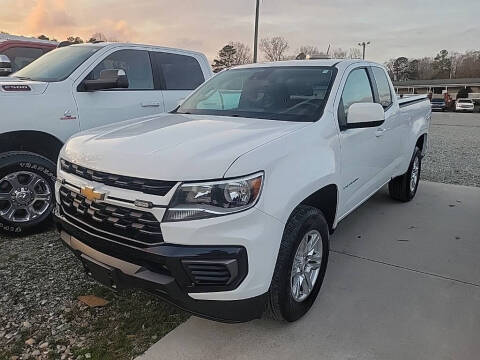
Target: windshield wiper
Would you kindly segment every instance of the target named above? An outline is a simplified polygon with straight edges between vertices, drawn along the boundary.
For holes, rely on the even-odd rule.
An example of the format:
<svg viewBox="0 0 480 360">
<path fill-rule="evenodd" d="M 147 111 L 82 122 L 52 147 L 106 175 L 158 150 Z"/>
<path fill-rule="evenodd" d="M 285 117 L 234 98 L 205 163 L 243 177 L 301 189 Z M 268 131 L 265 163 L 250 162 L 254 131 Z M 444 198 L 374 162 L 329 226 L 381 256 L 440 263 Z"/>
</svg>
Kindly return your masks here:
<svg viewBox="0 0 480 360">
<path fill-rule="evenodd" d="M 14 76 L 12 77 L 17 77 L 18 79 L 25 80 L 33 80 L 29 77 L 21 76 Z"/>
</svg>

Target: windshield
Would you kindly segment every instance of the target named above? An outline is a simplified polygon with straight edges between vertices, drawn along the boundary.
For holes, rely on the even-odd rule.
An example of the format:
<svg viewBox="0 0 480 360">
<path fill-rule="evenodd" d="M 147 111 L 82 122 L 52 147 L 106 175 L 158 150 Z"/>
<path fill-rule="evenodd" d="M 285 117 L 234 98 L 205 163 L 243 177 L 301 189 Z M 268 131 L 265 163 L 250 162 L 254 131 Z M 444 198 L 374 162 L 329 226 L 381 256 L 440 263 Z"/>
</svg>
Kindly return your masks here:
<svg viewBox="0 0 480 360">
<path fill-rule="evenodd" d="M 441 103 L 444 102 L 444 99 L 441 99 L 437 98 L 435 99 L 431 99 L 431 102 L 437 102 Z"/>
<path fill-rule="evenodd" d="M 472 100 L 465 99 L 461 99 L 457 101 L 460 103 L 470 103 L 471 105 L 472 101 Z"/>
<path fill-rule="evenodd" d="M 11 76 L 38 81 L 54 82 L 64 80 L 81 64 L 93 54 L 100 49 L 100 47 L 94 46 L 68 46 L 53 50 L 42 56 L 14 74 L 10 75 Z"/>
<path fill-rule="evenodd" d="M 328 97 L 330 86 L 334 78 L 334 68 L 330 67 L 307 66 L 289 67 L 262 67 L 228 70 L 220 73 L 204 84 L 177 109 L 178 113 L 227 116 L 236 116 L 276 120 L 312 122 L 319 119 Z"/>
</svg>

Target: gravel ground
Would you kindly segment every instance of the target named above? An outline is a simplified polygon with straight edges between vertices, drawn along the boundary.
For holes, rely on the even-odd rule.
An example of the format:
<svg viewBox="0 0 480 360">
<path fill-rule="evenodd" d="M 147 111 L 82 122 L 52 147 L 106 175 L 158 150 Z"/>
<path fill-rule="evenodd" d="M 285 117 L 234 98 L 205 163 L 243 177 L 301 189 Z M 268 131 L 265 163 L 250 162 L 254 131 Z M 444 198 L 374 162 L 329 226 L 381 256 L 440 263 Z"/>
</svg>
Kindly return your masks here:
<svg viewBox="0 0 480 360">
<path fill-rule="evenodd" d="M 480 113 L 433 113 L 432 122 L 429 138 L 429 151 L 422 164 L 422 178 L 430 181 L 465 185 L 472 186 L 480 186 Z"/>
<path fill-rule="evenodd" d="M 109 290 L 97 285 L 86 276 L 80 263 L 67 248 L 62 245 L 56 232 L 52 229 L 46 229 L 36 234 L 16 237 L 0 237 L 0 359 L 129 359 L 144 352 L 154 342 L 186 319 L 188 315 L 148 295 L 138 292 L 116 294 Z M 108 300 L 109 304 L 103 307 L 90 308 L 76 299 L 81 295 L 95 295 Z"/>
<path fill-rule="evenodd" d="M 52 359 L 129 359 L 144 351 L 153 343 L 188 317 L 185 313 L 142 293 L 115 294 L 97 285 L 86 277 L 80 264 L 61 243 L 54 229 L 45 229 L 36 234 L 14 237 L 0 237 L 0 360 L 37 358 Z M 429 155 L 423 161 L 422 178 L 426 180 L 476 186 L 480 186 L 480 114 L 434 113 L 431 130 Z M 104 307 L 90 308 L 77 300 L 77 296 L 93 294 L 107 299 L 110 303 Z"/>
</svg>

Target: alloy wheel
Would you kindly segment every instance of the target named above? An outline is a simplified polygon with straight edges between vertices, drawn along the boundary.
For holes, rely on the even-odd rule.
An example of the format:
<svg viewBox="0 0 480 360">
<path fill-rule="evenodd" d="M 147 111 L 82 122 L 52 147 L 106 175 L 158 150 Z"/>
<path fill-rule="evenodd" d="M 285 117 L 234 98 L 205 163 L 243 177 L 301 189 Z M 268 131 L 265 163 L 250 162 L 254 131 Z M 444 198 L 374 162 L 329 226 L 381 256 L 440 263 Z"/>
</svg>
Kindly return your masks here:
<svg viewBox="0 0 480 360">
<path fill-rule="evenodd" d="M 0 181 L 0 218 L 15 223 L 22 223 L 37 219 L 44 214 L 49 208 L 52 198 L 52 191 L 47 181 L 39 175 L 32 172 L 24 171 L 19 171 L 4 176 Z"/>
<path fill-rule="evenodd" d="M 413 194 L 415 191 L 417 184 L 419 176 L 420 162 L 419 158 L 420 157 L 416 156 L 415 157 L 412 168 L 410 179 L 410 192 Z"/>
<path fill-rule="evenodd" d="M 320 270 L 323 254 L 321 233 L 317 230 L 311 230 L 304 235 L 297 249 L 294 259 L 292 267 L 290 279 L 291 283 L 291 293 L 294 300 L 298 302 L 302 302 L 309 296 L 313 289 L 317 280 Z"/>
</svg>

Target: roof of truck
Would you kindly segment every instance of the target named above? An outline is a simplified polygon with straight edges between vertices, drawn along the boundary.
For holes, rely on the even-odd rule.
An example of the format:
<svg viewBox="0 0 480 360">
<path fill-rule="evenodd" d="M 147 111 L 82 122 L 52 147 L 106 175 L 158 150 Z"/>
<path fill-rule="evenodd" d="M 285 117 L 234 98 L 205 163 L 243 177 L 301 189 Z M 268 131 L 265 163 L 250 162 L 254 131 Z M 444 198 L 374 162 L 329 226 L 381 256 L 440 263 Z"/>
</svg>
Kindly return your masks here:
<svg viewBox="0 0 480 360">
<path fill-rule="evenodd" d="M 335 66 L 338 68 L 345 68 L 353 64 L 357 64 L 372 65 L 380 65 L 378 64 L 358 59 L 317 59 L 313 60 L 290 60 L 286 61 L 266 62 L 251 64 L 241 65 L 234 68 L 268 67 L 294 66 L 321 66 L 330 67 Z"/>
<path fill-rule="evenodd" d="M 205 55 L 197 51 L 187 50 L 188 49 L 175 48 L 146 44 L 129 43 L 113 42 L 98 42 L 96 43 L 89 43 L 73 44 L 68 46 L 89 46 L 102 48 L 105 47 L 110 47 L 110 48 L 126 46 L 129 47 L 144 47 L 151 48 L 157 50 L 173 51 L 184 52 L 190 54 L 195 54 L 203 56 Z"/>
<path fill-rule="evenodd" d="M 10 41 L 14 41 L 31 42 L 45 44 L 53 45 L 57 45 L 58 43 L 54 41 L 46 40 L 39 39 L 34 37 L 30 37 L 18 36 L 4 33 L 0 33 L 0 44 L 1 42 Z"/>
</svg>

